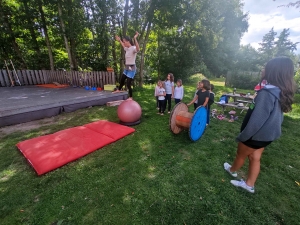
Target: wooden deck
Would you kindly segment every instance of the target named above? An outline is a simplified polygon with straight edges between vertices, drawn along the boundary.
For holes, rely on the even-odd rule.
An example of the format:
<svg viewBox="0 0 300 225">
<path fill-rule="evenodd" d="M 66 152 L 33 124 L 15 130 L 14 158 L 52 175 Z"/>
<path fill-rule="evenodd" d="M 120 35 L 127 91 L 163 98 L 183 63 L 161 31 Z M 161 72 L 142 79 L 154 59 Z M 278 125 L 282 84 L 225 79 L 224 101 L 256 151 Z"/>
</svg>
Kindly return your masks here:
<svg viewBox="0 0 300 225">
<path fill-rule="evenodd" d="M 87 108 L 85 107 L 104 105 L 108 102 L 127 99 L 128 92 L 113 93 L 109 91 L 88 91 L 83 88 L 75 88 L 71 87 L 61 88 L 55 88 L 57 89 L 39 87 L 33 85 L 29 86 L 0 87 L 0 127 L 21 123 L 53 116 L 57 115 L 62 112 L 71 112 L 81 108 Z"/>
</svg>

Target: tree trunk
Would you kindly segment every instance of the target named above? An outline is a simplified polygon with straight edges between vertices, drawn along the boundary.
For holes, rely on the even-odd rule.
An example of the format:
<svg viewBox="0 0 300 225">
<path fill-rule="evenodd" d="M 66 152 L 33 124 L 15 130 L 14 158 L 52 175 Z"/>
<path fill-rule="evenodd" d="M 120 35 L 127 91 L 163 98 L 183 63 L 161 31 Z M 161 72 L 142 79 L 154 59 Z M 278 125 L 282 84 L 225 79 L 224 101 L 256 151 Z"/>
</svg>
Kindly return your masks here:
<svg viewBox="0 0 300 225">
<path fill-rule="evenodd" d="M 24 0 L 23 2 L 25 10 L 28 26 L 28 28 L 30 32 L 33 44 L 33 46 L 36 52 L 37 56 L 37 65 L 39 65 L 43 67 L 43 61 L 40 49 L 37 41 L 36 34 L 34 28 L 34 24 L 31 17 L 30 11 L 28 7 L 28 3 L 27 0 Z M 44 69 L 46 68 L 41 68 Z"/>
<path fill-rule="evenodd" d="M 73 70 L 74 70 L 74 66 L 71 52 L 68 41 L 66 34 L 66 32 L 64 22 L 62 18 L 62 8 L 60 3 L 58 1 L 58 10 L 59 18 L 60 22 L 63 35 L 65 45 L 67 53 L 68 53 L 68 56 L 70 65 L 70 69 Z"/>
<path fill-rule="evenodd" d="M 144 57 L 146 49 L 147 42 L 150 34 L 152 23 L 154 17 L 155 7 L 155 1 L 152 1 L 150 6 L 147 12 L 146 21 L 142 29 L 142 32 L 140 38 L 142 47 L 141 50 L 140 70 L 139 73 L 140 80 L 139 81 L 139 86 L 142 87 L 143 85 L 143 79 L 144 61 Z M 146 33 L 144 38 L 143 38 L 145 30 L 146 30 Z"/>
<path fill-rule="evenodd" d="M 72 0 L 69 0 L 68 3 L 69 5 L 68 10 L 68 14 L 69 22 L 68 24 L 70 33 L 69 35 L 70 49 L 73 65 L 73 70 L 77 71 L 78 69 L 78 67 L 76 57 L 76 41 L 74 37 L 75 35 L 74 36 L 73 26 L 77 26 L 74 24 L 73 17 L 73 11 Z"/>
<path fill-rule="evenodd" d="M 129 0 L 126 0 L 124 10 L 124 18 L 123 33 L 123 37 L 126 36 L 127 29 L 128 25 L 128 14 L 129 4 Z"/>
<path fill-rule="evenodd" d="M 113 40 L 112 43 L 112 51 L 113 61 L 113 65 L 115 72 L 115 74 L 118 74 L 117 58 L 116 53 L 116 47 L 115 40 Z M 116 23 L 115 18 L 116 17 L 112 16 L 112 30 L 115 35 L 116 27 Z"/>
<path fill-rule="evenodd" d="M 151 29 L 152 24 L 150 21 L 148 24 L 146 33 L 141 53 L 140 67 L 139 76 L 140 78 L 139 83 L 139 87 L 142 87 L 143 85 L 143 78 L 144 62 L 144 57 L 146 49 L 146 47 L 149 36 Z"/>
<path fill-rule="evenodd" d="M 49 59 L 50 67 L 51 70 L 54 70 L 54 62 L 52 50 L 50 40 L 48 35 L 48 31 L 46 23 L 45 15 L 42 6 L 42 0 L 38 0 L 38 4 L 39 10 L 41 16 L 42 24 L 42 28 L 45 36 L 45 40 L 48 50 Z"/>
<path fill-rule="evenodd" d="M 122 32 L 123 37 L 126 36 L 128 24 L 128 12 L 129 4 L 129 0 L 126 0 L 124 10 L 124 21 L 123 25 Z M 125 53 L 123 48 L 121 45 L 121 54 L 120 65 L 120 69 L 119 80 L 120 80 L 124 69 L 125 57 Z"/>
</svg>

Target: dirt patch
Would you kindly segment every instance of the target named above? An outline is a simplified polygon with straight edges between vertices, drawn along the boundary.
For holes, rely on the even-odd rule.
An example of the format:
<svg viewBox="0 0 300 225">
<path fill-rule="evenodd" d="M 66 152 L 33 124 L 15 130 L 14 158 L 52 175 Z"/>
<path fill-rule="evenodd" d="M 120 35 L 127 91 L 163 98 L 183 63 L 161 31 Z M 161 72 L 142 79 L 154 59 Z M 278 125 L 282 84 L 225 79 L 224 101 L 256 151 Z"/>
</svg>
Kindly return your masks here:
<svg viewBox="0 0 300 225">
<path fill-rule="evenodd" d="M 52 117 L 50 118 L 46 118 L 38 120 L 32 121 L 25 123 L 18 124 L 4 127 L 0 128 L 0 138 L 4 138 L 3 137 L 12 133 L 20 131 L 21 132 L 28 131 L 30 130 L 39 128 L 46 125 L 50 125 L 58 121 L 58 118 L 56 117 Z"/>
</svg>

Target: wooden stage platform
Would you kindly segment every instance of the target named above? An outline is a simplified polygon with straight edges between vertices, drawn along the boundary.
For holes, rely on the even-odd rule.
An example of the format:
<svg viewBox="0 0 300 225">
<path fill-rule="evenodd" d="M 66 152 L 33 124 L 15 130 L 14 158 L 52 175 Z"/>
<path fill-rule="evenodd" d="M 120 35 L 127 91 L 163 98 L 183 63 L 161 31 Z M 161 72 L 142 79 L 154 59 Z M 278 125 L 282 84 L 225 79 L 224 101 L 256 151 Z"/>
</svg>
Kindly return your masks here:
<svg viewBox="0 0 300 225">
<path fill-rule="evenodd" d="M 17 86 L 13 87 L 0 87 L 0 127 L 11 125 L 54 116 L 62 112 L 71 112 L 81 108 L 85 108 L 91 106 L 105 105 L 107 102 L 127 99 L 127 92 L 123 92 L 112 94 L 112 91 L 94 91 L 90 90 L 88 91 L 83 88 L 74 88 L 70 87 L 62 88 L 48 88 L 33 86 Z"/>
</svg>

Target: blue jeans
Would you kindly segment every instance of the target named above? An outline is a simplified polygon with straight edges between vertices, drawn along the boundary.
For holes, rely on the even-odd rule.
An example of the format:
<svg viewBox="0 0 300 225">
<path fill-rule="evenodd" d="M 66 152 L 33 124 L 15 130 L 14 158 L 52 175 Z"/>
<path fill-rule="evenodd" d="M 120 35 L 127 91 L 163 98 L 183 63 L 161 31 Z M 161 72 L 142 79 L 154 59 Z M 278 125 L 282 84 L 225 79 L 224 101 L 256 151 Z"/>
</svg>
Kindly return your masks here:
<svg viewBox="0 0 300 225">
<path fill-rule="evenodd" d="M 205 123 L 209 124 L 210 122 L 210 107 L 207 107 L 207 122 Z"/>
</svg>

